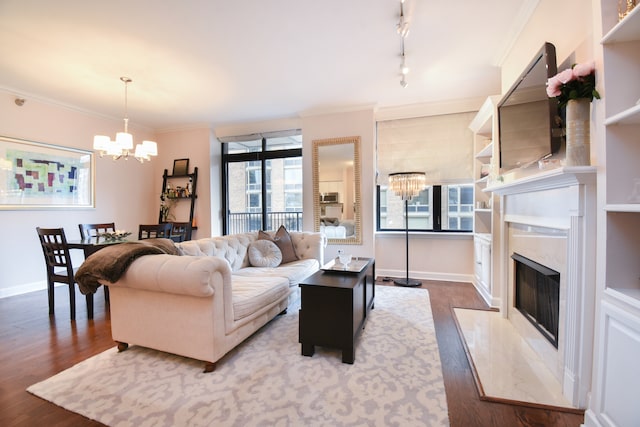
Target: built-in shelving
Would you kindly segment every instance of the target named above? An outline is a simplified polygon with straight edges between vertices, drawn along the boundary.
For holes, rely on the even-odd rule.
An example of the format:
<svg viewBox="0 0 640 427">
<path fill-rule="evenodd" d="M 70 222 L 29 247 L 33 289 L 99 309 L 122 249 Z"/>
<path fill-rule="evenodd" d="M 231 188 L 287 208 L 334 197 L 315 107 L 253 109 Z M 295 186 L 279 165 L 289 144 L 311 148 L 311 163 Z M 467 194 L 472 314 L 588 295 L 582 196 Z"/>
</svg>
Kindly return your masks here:
<svg viewBox="0 0 640 427">
<path fill-rule="evenodd" d="M 613 116 L 605 120 L 605 125 L 608 126 L 619 124 L 624 125 L 636 125 L 640 124 L 640 104 L 638 104 Z"/>
<path fill-rule="evenodd" d="M 499 96 L 493 96 L 486 99 L 471 123 L 468 127 L 474 132 L 474 232 L 475 286 L 488 304 L 494 305 L 494 290 L 492 273 L 494 269 L 494 259 L 492 255 L 495 223 L 498 219 L 494 212 L 495 205 L 493 194 L 484 191 L 489 183 L 490 176 L 497 176 L 497 166 L 494 161 L 497 147 L 495 143 L 497 125 L 496 114 L 496 108 Z"/>
<path fill-rule="evenodd" d="M 604 103 L 604 116 L 595 134 L 600 136 L 599 165 L 598 170 L 599 214 L 597 228 L 597 290 L 596 309 L 597 317 L 595 344 L 597 354 L 593 370 L 590 404 L 585 414 L 585 426 L 624 425 L 637 425 L 640 418 L 640 408 L 637 404 L 637 396 L 640 391 L 640 368 L 637 359 L 628 355 L 640 354 L 640 205 L 640 129 L 640 7 L 636 7 L 619 23 L 615 6 L 608 0 L 601 0 L 599 14 L 605 34 L 601 39 L 602 67 L 596 70 L 598 86 L 604 96 L 598 103 Z"/>
<path fill-rule="evenodd" d="M 490 159 L 493 155 L 493 141 L 491 141 L 475 155 L 476 159 Z"/>
</svg>

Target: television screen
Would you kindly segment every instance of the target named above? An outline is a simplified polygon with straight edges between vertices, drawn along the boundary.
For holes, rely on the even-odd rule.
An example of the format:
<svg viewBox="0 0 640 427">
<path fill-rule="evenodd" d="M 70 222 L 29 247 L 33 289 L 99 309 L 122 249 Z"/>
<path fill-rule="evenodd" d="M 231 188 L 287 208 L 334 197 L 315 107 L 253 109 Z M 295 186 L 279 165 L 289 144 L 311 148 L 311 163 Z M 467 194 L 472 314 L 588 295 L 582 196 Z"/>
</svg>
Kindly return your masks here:
<svg viewBox="0 0 640 427">
<path fill-rule="evenodd" d="M 548 97 L 546 91 L 546 81 L 557 73 L 555 47 L 550 43 L 545 43 L 528 66 L 501 100 L 498 106 L 500 167 L 501 173 L 517 168 L 526 167 L 549 155 L 558 151 L 561 146 L 562 136 L 562 120 L 558 114 L 557 101 Z"/>
</svg>

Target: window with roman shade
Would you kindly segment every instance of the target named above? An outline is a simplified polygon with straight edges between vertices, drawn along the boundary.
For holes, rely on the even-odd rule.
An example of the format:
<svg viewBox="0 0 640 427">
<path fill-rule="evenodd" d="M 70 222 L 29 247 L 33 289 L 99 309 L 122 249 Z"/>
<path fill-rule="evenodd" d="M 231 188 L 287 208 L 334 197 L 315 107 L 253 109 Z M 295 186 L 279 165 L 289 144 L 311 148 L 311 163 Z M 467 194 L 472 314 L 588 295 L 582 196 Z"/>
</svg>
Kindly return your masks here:
<svg viewBox="0 0 640 427">
<path fill-rule="evenodd" d="M 395 230 L 404 228 L 404 207 L 401 199 L 387 188 L 389 174 L 399 172 L 424 172 L 426 176 L 427 188 L 409 202 L 409 229 L 415 231 L 473 231 L 473 135 L 468 126 L 476 112 L 460 113 L 383 121 L 377 122 L 377 187 L 378 191 L 377 226 L 378 230 Z"/>
</svg>

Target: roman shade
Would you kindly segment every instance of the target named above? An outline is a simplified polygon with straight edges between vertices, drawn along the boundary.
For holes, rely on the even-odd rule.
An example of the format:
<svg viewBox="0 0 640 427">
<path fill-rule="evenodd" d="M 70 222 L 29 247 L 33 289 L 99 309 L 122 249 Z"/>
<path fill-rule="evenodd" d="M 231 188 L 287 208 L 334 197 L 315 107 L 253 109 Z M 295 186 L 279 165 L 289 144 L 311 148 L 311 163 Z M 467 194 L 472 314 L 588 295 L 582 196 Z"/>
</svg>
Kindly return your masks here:
<svg viewBox="0 0 640 427">
<path fill-rule="evenodd" d="M 469 124 L 475 115 L 475 111 L 451 114 L 384 121 L 377 122 L 377 184 L 387 186 L 389 174 L 399 172 L 425 172 L 428 185 L 443 184 L 468 183 L 473 180 L 473 134 L 469 128 Z"/>
</svg>

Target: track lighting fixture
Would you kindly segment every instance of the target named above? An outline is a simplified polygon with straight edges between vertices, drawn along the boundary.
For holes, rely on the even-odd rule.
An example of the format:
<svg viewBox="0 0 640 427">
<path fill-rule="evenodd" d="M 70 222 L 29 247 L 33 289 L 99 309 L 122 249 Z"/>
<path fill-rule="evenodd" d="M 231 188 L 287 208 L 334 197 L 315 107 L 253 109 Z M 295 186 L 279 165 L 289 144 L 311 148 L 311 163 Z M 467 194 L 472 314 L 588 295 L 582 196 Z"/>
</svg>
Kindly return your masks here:
<svg viewBox="0 0 640 427">
<path fill-rule="evenodd" d="M 405 48 L 404 43 L 405 39 L 409 32 L 410 27 L 408 22 L 405 20 L 403 4 L 404 4 L 404 0 L 400 0 L 400 17 L 398 22 L 396 26 L 396 30 L 398 34 L 401 38 L 401 58 L 400 69 L 401 79 L 400 83 L 401 87 L 405 88 L 409 85 L 406 80 L 406 76 L 409 72 L 409 68 L 406 64 Z"/>
</svg>

